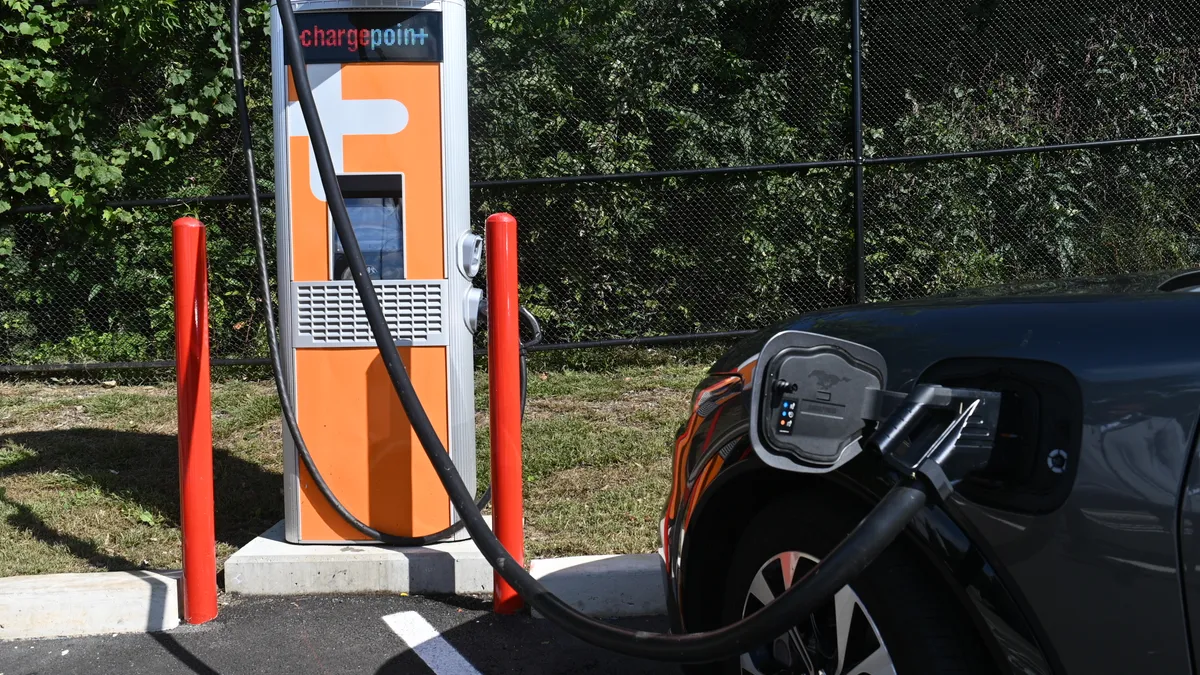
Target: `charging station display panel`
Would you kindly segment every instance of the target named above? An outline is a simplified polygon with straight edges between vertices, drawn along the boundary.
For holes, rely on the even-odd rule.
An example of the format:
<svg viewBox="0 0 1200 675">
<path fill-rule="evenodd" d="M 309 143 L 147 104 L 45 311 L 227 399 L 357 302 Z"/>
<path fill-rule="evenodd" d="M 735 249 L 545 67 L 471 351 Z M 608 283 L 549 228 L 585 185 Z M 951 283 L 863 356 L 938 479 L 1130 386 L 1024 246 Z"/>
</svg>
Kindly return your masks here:
<svg viewBox="0 0 1200 675">
<path fill-rule="evenodd" d="M 343 175 L 339 179 L 351 224 L 368 269 L 368 277 L 377 280 L 405 280 L 403 179 L 401 175 Z M 331 222 L 332 251 L 331 280 L 348 280 L 352 278 L 343 245 Z"/>
<path fill-rule="evenodd" d="M 302 14 L 298 18 L 301 46 L 308 63 L 411 62 L 439 62 L 443 61 L 442 16 L 440 12 L 418 11 L 396 12 L 319 12 Z"/>
</svg>

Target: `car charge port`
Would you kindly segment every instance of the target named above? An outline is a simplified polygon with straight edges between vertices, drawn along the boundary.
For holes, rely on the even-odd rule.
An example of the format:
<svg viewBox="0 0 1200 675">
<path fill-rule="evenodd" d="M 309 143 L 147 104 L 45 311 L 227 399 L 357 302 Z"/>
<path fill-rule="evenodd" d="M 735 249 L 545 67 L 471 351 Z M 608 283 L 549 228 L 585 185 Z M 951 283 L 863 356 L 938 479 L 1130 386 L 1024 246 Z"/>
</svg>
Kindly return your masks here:
<svg viewBox="0 0 1200 675">
<path fill-rule="evenodd" d="M 1006 358 L 963 358 L 942 361 L 929 368 L 920 378 L 920 382 L 936 382 L 945 386 L 977 388 L 1001 392 L 1001 402 L 995 446 L 987 465 L 967 475 L 957 489 L 962 496 L 980 504 L 1007 510 L 1031 513 L 1045 513 L 1058 508 L 1066 498 L 1074 479 L 1082 428 L 1082 399 L 1078 383 L 1065 368 L 1049 362 Z"/>
</svg>

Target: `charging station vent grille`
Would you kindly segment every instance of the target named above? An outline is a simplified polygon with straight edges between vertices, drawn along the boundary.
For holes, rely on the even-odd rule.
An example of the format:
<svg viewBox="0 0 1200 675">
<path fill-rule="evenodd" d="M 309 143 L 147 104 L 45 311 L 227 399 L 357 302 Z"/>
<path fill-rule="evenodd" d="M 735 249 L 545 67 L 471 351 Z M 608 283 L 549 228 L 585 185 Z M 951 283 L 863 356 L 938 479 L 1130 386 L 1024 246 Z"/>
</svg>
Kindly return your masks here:
<svg viewBox="0 0 1200 675">
<path fill-rule="evenodd" d="M 358 347 L 375 345 L 365 313 L 352 281 L 293 283 L 293 293 L 296 322 L 296 347 Z M 374 285 L 393 337 L 399 346 L 435 346 L 448 344 L 446 327 L 448 315 L 445 299 L 447 289 L 445 281 L 375 281 Z"/>
</svg>

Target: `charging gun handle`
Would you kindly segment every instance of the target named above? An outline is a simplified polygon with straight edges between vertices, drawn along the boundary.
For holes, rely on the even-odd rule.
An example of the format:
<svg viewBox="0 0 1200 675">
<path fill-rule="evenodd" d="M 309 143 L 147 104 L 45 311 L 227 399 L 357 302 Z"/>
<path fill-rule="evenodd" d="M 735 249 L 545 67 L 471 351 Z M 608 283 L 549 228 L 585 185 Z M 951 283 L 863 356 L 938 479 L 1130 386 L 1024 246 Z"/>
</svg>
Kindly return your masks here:
<svg viewBox="0 0 1200 675">
<path fill-rule="evenodd" d="M 941 499 L 946 499 L 953 491 L 953 484 L 972 471 L 984 466 L 989 460 L 996 437 L 1001 396 L 998 392 L 969 389 L 954 389 L 932 384 L 921 384 L 916 387 L 892 413 L 882 420 L 867 441 L 867 447 L 877 452 L 889 466 L 911 477 L 922 477 Z M 903 445 L 933 409 L 955 412 L 955 417 L 927 447 L 922 448 Z"/>
<path fill-rule="evenodd" d="M 868 440 L 868 445 L 881 455 L 889 455 L 898 449 L 898 445 L 903 442 L 926 416 L 931 405 L 936 403 L 947 394 L 943 387 L 930 384 L 920 384 L 914 390 L 894 412 L 881 421 Z"/>
</svg>

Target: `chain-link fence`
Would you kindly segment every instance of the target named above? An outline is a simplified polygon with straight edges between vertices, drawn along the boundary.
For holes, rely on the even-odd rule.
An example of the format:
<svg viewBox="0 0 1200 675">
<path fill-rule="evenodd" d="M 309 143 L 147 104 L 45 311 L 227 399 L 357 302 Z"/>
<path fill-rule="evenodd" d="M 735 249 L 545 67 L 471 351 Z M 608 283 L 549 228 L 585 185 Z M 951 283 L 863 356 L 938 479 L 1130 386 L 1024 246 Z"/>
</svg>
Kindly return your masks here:
<svg viewBox="0 0 1200 675">
<path fill-rule="evenodd" d="M 745 0 L 675 3 L 659 0 L 561 1 L 514 9 L 506 3 L 477 0 L 469 6 L 472 202 L 476 228 L 490 212 L 508 210 L 520 220 L 522 300 L 544 325 L 546 343 L 584 345 L 656 336 L 668 339 L 754 329 L 796 312 L 849 303 L 911 297 L 1004 281 L 1190 267 L 1200 263 L 1200 12 L 1191 0 L 891 0 Z M 182 214 L 198 215 L 209 227 L 214 358 L 255 364 L 266 353 L 239 134 L 230 106 L 219 97 L 188 152 L 107 194 L 108 209 L 81 214 L 29 202 L 0 217 L 0 240 L 12 243 L 2 265 L 0 360 L 7 372 L 73 370 L 90 363 L 90 375 L 120 367 L 171 366 L 170 222 Z M 266 222 L 273 228 L 268 51 L 260 12 L 245 47 Z M 153 78 L 142 75 L 101 92 L 107 122 L 88 133 L 125 135 L 161 109 L 178 63 Z M 177 52 L 197 55 L 190 69 L 220 79 L 224 55 L 205 33 Z M 68 174 L 78 165 L 66 157 L 56 169 Z"/>
</svg>

